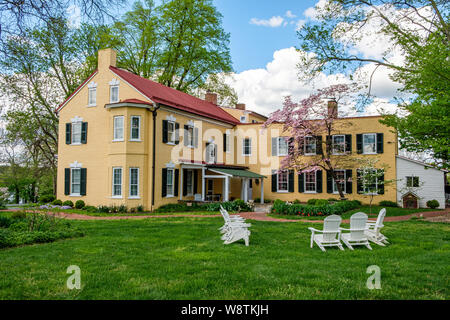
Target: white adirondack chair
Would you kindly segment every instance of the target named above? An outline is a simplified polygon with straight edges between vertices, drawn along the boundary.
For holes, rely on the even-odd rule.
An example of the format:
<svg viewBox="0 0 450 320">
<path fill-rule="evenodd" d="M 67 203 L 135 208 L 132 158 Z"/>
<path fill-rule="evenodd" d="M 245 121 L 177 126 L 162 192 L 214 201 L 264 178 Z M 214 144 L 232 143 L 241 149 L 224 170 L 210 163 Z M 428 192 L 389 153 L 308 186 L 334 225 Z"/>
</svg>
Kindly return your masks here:
<svg viewBox="0 0 450 320">
<path fill-rule="evenodd" d="M 349 231 L 349 233 L 342 233 L 341 237 L 343 241 L 349 249 L 353 250 L 352 246 L 357 245 L 365 245 L 368 249 L 372 250 L 368 238 L 365 234 L 367 220 L 368 216 L 363 212 L 359 212 L 352 215 L 350 219 L 350 229 L 340 228 L 341 231 Z"/>
<path fill-rule="evenodd" d="M 340 241 L 341 235 L 339 228 L 342 220 L 340 216 L 335 215 L 331 215 L 324 219 L 323 230 L 319 230 L 311 227 L 307 228 L 312 231 L 310 245 L 312 249 L 315 242 L 321 250 L 325 252 L 325 247 L 337 246 L 340 250 L 344 250 L 344 249 Z M 320 233 L 322 234 L 315 234 Z"/>
<path fill-rule="evenodd" d="M 224 244 L 229 244 L 237 241 L 242 239 L 245 241 L 245 245 L 248 246 L 249 244 L 249 239 L 251 232 L 247 229 L 252 225 L 248 223 L 245 223 L 245 219 L 241 217 L 230 217 L 227 211 L 220 205 L 220 211 L 226 223 L 220 229 L 223 234 L 221 238 L 224 242 Z"/>
<path fill-rule="evenodd" d="M 368 238 L 371 241 L 381 246 L 384 246 L 390 243 L 386 240 L 389 239 L 380 232 L 380 231 L 383 226 L 383 222 L 386 214 L 386 209 L 382 208 L 380 211 L 376 221 L 369 221 L 366 223 L 366 227 L 365 234 Z"/>
</svg>

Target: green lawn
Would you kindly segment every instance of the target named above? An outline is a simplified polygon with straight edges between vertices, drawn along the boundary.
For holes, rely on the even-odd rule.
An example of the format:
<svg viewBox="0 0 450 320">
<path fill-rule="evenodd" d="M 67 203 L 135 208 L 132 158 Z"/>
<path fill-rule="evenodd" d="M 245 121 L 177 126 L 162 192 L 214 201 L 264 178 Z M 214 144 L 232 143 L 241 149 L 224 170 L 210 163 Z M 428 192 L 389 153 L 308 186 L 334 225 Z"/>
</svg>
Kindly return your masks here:
<svg viewBox="0 0 450 320">
<path fill-rule="evenodd" d="M 434 211 L 439 211 L 439 209 L 430 209 L 426 208 L 414 209 L 408 209 L 391 207 L 373 206 L 370 212 L 370 206 L 362 206 L 362 207 L 348 211 L 341 215 L 342 219 L 349 219 L 354 213 L 358 212 L 362 212 L 367 213 L 370 219 L 374 219 L 377 218 L 379 212 L 382 208 L 386 208 L 386 217 L 396 216 L 400 216 L 412 214 L 419 212 Z M 279 218 L 297 220 L 322 220 L 326 218 L 326 216 L 314 216 L 308 217 L 296 215 L 287 215 L 275 214 L 273 213 L 268 215 L 272 217 Z"/>
<path fill-rule="evenodd" d="M 175 218 L 111 221 L 74 221 L 73 223 L 86 231 L 86 237 L 0 250 L 0 299 L 449 299 L 450 227 L 445 224 L 416 221 L 386 223 L 384 232 L 393 243 L 387 247 L 373 246 L 373 252 L 361 247 L 354 251 L 329 249 L 324 253 L 317 248 L 309 249 L 309 226 L 321 228 L 321 224 L 288 223 L 252 221 L 250 247 L 245 247 L 242 242 L 224 246 L 220 240 L 218 229 L 223 223 L 222 218 Z M 366 268 L 371 265 L 378 265 L 381 269 L 381 290 L 367 290 L 366 285 Z M 69 265 L 78 265 L 81 269 L 82 290 L 68 290 L 65 285 L 68 277 L 66 270 Z"/>
</svg>

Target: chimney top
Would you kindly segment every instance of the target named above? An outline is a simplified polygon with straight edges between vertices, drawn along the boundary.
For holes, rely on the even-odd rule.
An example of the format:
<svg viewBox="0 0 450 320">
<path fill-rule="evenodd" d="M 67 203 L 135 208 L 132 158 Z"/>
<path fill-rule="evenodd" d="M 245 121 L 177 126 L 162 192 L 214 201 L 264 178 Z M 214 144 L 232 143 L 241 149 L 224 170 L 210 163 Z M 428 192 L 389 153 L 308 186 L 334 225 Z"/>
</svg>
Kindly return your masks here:
<svg viewBox="0 0 450 320">
<path fill-rule="evenodd" d="M 116 51 L 110 48 L 105 48 L 107 49 L 102 49 L 98 51 L 98 69 L 101 70 L 107 70 L 111 66 L 115 67 L 116 65 Z"/>
<path fill-rule="evenodd" d="M 246 104 L 242 103 L 237 103 L 235 107 L 236 107 L 236 109 L 242 110 L 246 110 Z"/>
<path fill-rule="evenodd" d="M 205 95 L 205 99 L 204 100 L 213 104 L 217 105 L 217 95 L 218 94 L 214 93 L 208 91 Z"/>
<path fill-rule="evenodd" d="M 328 116 L 331 118 L 337 118 L 338 116 L 338 105 L 335 99 L 334 98 L 330 98 L 332 99 L 329 99 L 327 104 L 328 110 Z"/>
</svg>

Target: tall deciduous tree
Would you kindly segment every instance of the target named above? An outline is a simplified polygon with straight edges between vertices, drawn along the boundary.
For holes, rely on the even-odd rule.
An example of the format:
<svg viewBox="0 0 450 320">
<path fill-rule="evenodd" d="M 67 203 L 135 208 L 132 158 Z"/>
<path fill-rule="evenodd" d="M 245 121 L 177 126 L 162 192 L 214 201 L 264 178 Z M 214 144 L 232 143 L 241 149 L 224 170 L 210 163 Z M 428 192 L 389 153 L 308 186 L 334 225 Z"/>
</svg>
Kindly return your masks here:
<svg viewBox="0 0 450 320">
<path fill-rule="evenodd" d="M 412 103 L 401 104 L 400 108 L 407 112 L 406 117 L 394 116 L 387 117 L 385 123 L 398 129 L 402 147 L 410 151 L 431 151 L 441 166 L 448 167 L 449 145 L 448 141 L 450 122 L 448 117 L 450 106 L 450 34 L 449 15 L 450 3 L 445 0 L 390 0 L 327 0 L 325 4 L 316 10 L 315 20 L 304 25 L 298 33 L 301 44 L 302 54 L 299 69 L 303 78 L 311 78 L 321 72 L 347 71 L 351 74 L 358 68 L 369 63 L 373 64 L 373 70 L 387 68 L 391 71 L 392 79 L 403 84 L 402 91 L 412 93 Z M 370 37 L 386 46 L 382 50 L 372 54 L 367 51 L 356 49 L 369 45 L 365 42 Z"/>
</svg>

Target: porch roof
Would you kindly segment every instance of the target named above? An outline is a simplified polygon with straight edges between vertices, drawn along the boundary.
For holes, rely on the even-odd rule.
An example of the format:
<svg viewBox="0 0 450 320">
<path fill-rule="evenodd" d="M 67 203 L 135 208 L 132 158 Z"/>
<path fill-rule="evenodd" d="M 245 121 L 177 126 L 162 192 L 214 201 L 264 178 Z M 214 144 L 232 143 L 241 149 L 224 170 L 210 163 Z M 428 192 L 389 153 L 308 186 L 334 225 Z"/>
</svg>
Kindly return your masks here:
<svg viewBox="0 0 450 320">
<path fill-rule="evenodd" d="M 223 168 L 219 168 L 215 167 L 213 168 L 207 168 L 210 170 L 214 172 L 222 173 L 228 175 L 230 175 L 234 177 L 240 177 L 258 179 L 262 178 L 266 178 L 266 176 L 262 175 L 243 169 Z"/>
</svg>

